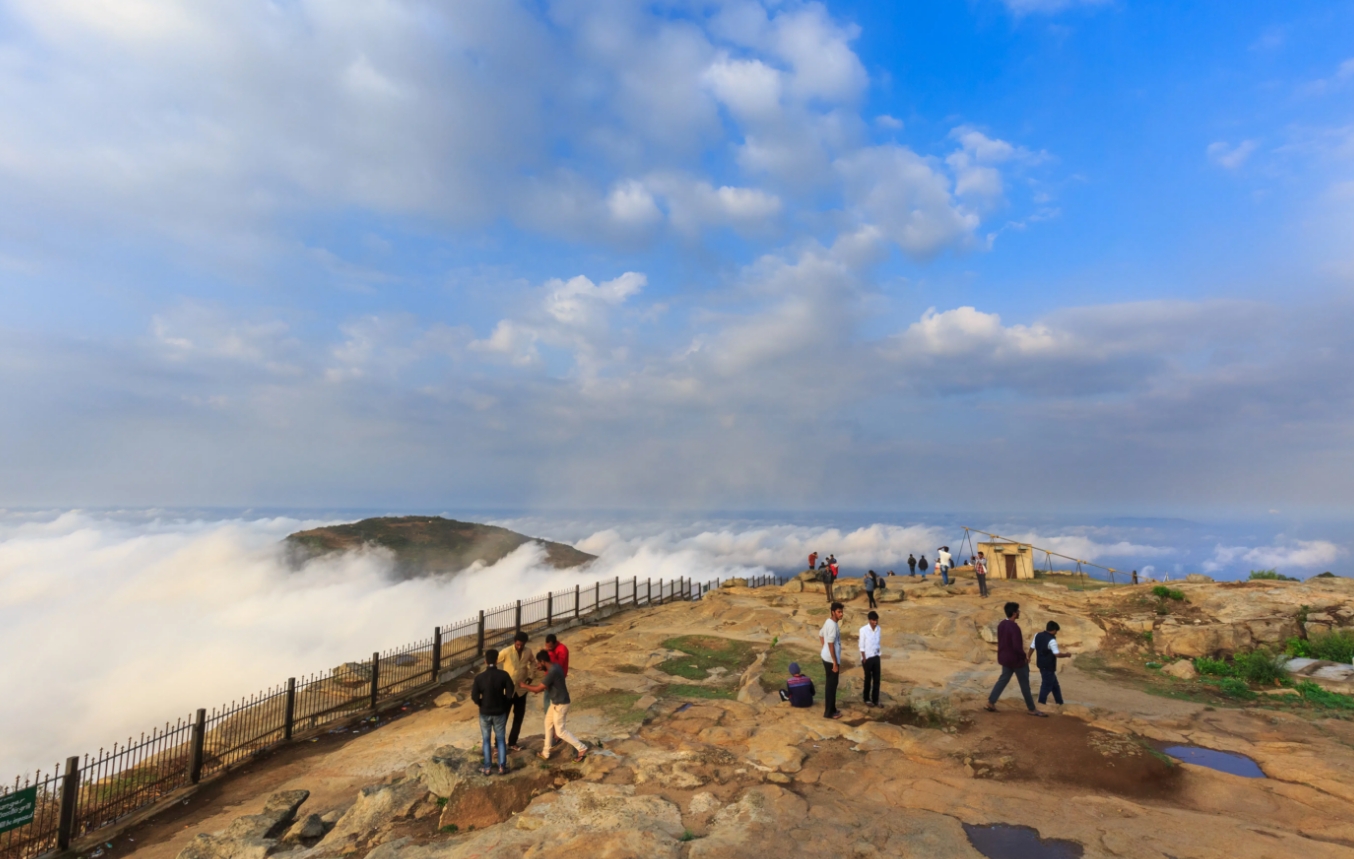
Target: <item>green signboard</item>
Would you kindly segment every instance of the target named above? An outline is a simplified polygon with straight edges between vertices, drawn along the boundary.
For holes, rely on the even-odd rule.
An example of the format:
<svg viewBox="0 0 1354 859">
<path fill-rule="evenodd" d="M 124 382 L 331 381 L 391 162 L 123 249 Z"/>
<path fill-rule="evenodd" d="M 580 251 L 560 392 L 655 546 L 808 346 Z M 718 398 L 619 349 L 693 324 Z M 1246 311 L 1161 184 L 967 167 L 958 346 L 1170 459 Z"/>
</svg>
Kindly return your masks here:
<svg viewBox="0 0 1354 859">
<path fill-rule="evenodd" d="M 34 819 L 37 803 L 37 787 L 34 786 L 0 796 L 0 834 L 30 824 Z"/>
</svg>

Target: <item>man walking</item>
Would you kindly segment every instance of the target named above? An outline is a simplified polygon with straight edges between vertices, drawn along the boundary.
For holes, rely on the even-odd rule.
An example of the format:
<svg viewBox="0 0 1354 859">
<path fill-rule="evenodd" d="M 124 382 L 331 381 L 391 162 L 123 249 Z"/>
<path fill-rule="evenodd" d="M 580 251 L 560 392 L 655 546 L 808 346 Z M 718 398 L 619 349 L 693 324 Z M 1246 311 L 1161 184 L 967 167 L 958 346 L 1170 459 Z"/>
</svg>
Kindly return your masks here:
<svg viewBox="0 0 1354 859">
<path fill-rule="evenodd" d="M 1057 659 L 1069 657 L 1073 654 L 1060 652 L 1056 638 L 1060 627 L 1055 621 L 1049 621 L 1044 632 L 1037 633 L 1030 645 L 1030 652 L 1035 655 L 1036 665 L 1041 675 L 1041 684 L 1038 700 L 1039 704 L 1046 704 L 1049 694 L 1053 695 L 1055 701 L 1059 706 L 1064 703 L 1056 673 Z"/>
<path fill-rule="evenodd" d="M 563 675 L 567 678 L 569 667 L 569 652 L 567 647 L 557 640 L 557 636 L 553 633 L 546 635 L 546 650 L 550 655 L 551 662 L 561 666 Z M 550 694 L 548 690 L 544 695 L 543 706 L 544 711 L 548 713 L 551 702 Z"/>
<path fill-rule="evenodd" d="M 909 567 L 909 576 L 915 577 L 918 564 L 917 560 L 914 555 L 910 554 L 907 562 Z"/>
<path fill-rule="evenodd" d="M 879 583 L 877 575 L 874 570 L 869 570 L 864 580 L 864 587 L 868 601 L 868 606 L 871 610 L 877 608 L 875 593 Z"/>
<path fill-rule="evenodd" d="M 1017 621 L 1020 614 L 1019 603 L 1007 602 L 1004 607 L 1005 618 L 997 628 L 998 648 L 998 661 L 1002 668 L 1001 676 L 990 693 L 986 711 L 996 712 L 995 704 L 1013 675 L 1015 675 L 1030 715 L 1044 717 L 1048 715 L 1037 710 L 1031 694 L 1029 680 L 1029 667 L 1022 634 Z"/>
<path fill-rule="evenodd" d="M 825 697 L 825 709 L 824 714 L 826 718 L 840 719 L 843 715 L 836 705 L 836 695 L 841 671 L 841 649 L 840 622 L 844 613 L 844 606 L 839 602 L 832 602 L 829 615 L 820 631 L 821 653 L 826 676 L 824 693 Z"/>
<path fill-rule="evenodd" d="M 876 611 L 870 611 L 867 616 L 867 624 L 859 629 L 859 646 L 864 674 L 864 701 L 867 706 L 878 707 L 880 703 L 881 657 L 881 633 L 878 625 L 879 617 Z"/>
<path fill-rule="evenodd" d="M 511 699 L 512 722 L 507 741 L 509 748 L 514 751 L 520 751 L 518 743 L 528 695 L 521 687 L 531 679 L 531 673 L 534 667 L 534 661 L 526 646 L 528 635 L 523 631 L 518 631 L 514 637 L 513 646 L 500 654 L 497 661 L 498 667 L 507 672 L 513 683 L 514 694 Z"/>
<path fill-rule="evenodd" d="M 988 595 L 986 581 L 987 571 L 987 563 L 983 552 L 980 551 L 977 558 L 973 561 L 975 574 L 980 592 L 980 596 L 985 599 Z"/>
<path fill-rule="evenodd" d="M 953 560 L 950 552 L 948 546 L 944 546 L 938 551 L 937 568 L 947 573 L 953 566 Z M 946 584 L 948 584 L 948 577 L 946 574 L 945 579 Z"/>
<path fill-rule="evenodd" d="M 567 729 L 567 716 L 571 702 L 562 665 L 552 661 L 550 652 L 543 649 L 536 654 L 538 668 L 545 674 L 541 684 L 524 686 L 528 691 L 548 693 L 550 704 L 545 716 L 544 731 L 544 746 L 540 758 L 549 760 L 554 736 L 576 748 L 575 762 L 581 762 L 587 756 L 588 748 Z"/>
<path fill-rule="evenodd" d="M 479 719 L 481 731 L 483 760 L 482 774 L 488 776 L 491 772 L 491 733 L 496 739 L 498 773 L 502 775 L 507 773 L 507 754 L 505 731 L 507 715 L 516 688 L 509 674 L 497 667 L 499 652 L 492 648 L 485 652 L 486 668 L 475 679 L 472 685 L 471 700 L 479 709 Z"/>
</svg>

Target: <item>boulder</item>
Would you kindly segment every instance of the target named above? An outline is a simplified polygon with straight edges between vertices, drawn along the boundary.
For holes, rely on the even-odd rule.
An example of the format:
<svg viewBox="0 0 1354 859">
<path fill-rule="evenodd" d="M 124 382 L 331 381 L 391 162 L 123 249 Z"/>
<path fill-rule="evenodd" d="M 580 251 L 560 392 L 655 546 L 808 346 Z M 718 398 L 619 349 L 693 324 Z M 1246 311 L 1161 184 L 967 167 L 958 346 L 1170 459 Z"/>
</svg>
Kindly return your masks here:
<svg viewBox="0 0 1354 859">
<path fill-rule="evenodd" d="M 1226 655 L 1253 648 L 1254 642 L 1247 626 L 1234 624 L 1163 625 L 1155 635 L 1154 642 L 1162 652 L 1169 656 L 1190 657 Z"/>
<path fill-rule="evenodd" d="M 979 634 L 983 641 L 989 644 L 997 644 L 998 640 L 996 628 L 998 623 L 993 622 L 983 625 L 978 628 Z"/>
<path fill-rule="evenodd" d="M 531 766 L 512 770 L 505 776 L 484 776 L 481 771 L 482 759 L 480 752 L 444 747 L 439 749 L 432 759 L 419 768 L 418 777 L 429 792 L 446 800 L 439 825 L 443 827 L 455 826 L 461 831 L 493 825 L 526 808 L 533 798 L 551 787 L 559 774 L 550 769 Z"/>
<path fill-rule="evenodd" d="M 286 843 L 294 843 L 311 844 L 317 841 L 325 835 L 329 828 L 319 814 L 310 814 L 296 821 L 281 839 Z"/>
<path fill-rule="evenodd" d="M 1276 616 L 1246 621 L 1245 627 L 1251 638 L 1257 644 L 1282 644 L 1291 638 L 1299 637 L 1301 630 L 1295 617 Z"/>
<path fill-rule="evenodd" d="M 416 805 L 428 795 L 428 788 L 417 778 L 406 778 L 391 784 L 366 787 L 359 792 L 356 802 L 340 817 L 331 831 L 320 844 L 318 849 L 325 854 L 346 853 L 348 846 L 359 841 L 369 841 L 388 830 L 396 821 L 408 818 Z"/>
<path fill-rule="evenodd" d="M 367 664 L 355 662 L 348 662 L 333 668 L 332 673 L 333 679 L 341 685 L 354 686 L 371 683 L 371 668 Z"/>
<path fill-rule="evenodd" d="M 1184 680 L 1194 680 L 1198 675 L 1192 661 L 1186 659 L 1182 659 L 1174 662 L 1162 669 L 1162 673 Z"/>
<path fill-rule="evenodd" d="M 309 791 L 297 790 L 278 793 L 271 796 L 260 813 L 238 817 L 224 830 L 209 834 L 198 834 L 178 855 L 179 859 L 262 859 L 275 851 L 280 843 L 280 837 L 294 820 L 297 809 L 309 796 Z"/>
<path fill-rule="evenodd" d="M 880 603 L 890 603 L 901 602 L 905 600 L 905 593 L 901 588 L 891 589 L 876 592 L 876 600 Z"/>
<path fill-rule="evenodd" d="M 745 587 L 749 586 L 746 578 L 738 577 L 734 578 L 731 578 L 721 583 L 721 588 Z"/>
<path fill-rule="evenodd" d="M 1210 576 L 1198 573 L 1191 573 L 1186 575 L 1186 583 L 1213 583 L 1214 579 Z"/>
<path fill-rule="evenodd" d="M 838 580 L 833 587 L 833 593 L 835 600 L 845 602 L 853 600 L 859 597 L 865 592 L 861 585 L 852 583 L 846 583 L 841 579 Z"/>
<path fill-rule="evenodd" d="M 438 707 L 451 707 L 460 702 L 460 696 L 454 693 L 448 691 L 440 694 L 434 699 L 434 705 Z"/>
</svg>

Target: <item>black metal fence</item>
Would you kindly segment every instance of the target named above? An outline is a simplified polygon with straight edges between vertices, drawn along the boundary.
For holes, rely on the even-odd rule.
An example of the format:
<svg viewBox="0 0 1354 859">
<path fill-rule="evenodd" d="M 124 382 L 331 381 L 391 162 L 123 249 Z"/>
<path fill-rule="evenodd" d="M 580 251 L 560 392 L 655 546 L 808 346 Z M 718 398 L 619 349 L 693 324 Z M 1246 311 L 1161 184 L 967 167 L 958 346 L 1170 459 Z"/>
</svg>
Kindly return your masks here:
<svg viewBox="0 0 1354 859">
<path fill-rule="evenodd" d="M 278 744 L 364 713 L 435 684 L 444 673 L 471 664 L 489 648 L 506 646 L 518 630 L 542 630 L 580 620 L 599 612 L 695 600 L 722 583 L 717 579 L 698 584 L 689 579 L 657 580 L 613 578 L 479 611 L 477 617 L 436 628 L 432 637 L 338 666 L 332 670 L 300 678 L 212 709 L 203 709 L 92 755 L 74 756 L 46 771 L 15 778 L 13 785 L 0 785 L 0 799 L 24 790 L 35 789 L 36 803 L 31 823 L 0 833 L 0 859 L 26 859 L 69 848 L 74 841 L 152 807 L 174 792 L 223 773 Z M 783 583 L 777 576 L 748 577 L 749 588 Z"/>
</svg>

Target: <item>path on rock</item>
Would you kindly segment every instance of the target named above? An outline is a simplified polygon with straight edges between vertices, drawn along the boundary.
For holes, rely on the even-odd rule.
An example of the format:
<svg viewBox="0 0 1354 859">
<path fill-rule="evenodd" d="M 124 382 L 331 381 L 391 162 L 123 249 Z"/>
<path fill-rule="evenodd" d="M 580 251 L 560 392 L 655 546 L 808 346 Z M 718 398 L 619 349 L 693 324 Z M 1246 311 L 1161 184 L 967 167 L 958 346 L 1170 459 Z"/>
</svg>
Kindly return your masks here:
<svg viewBox="0 0 1354 859">
<path fill-rule="evenodd" d="M 998 714 L 981 713 L 980 705 L 998 672 L 989 632 L 1005 599 L 1021 601 L 1026 636 L 1049 619 L 1059 620 L 1064 648 L 1094 656 L 1105 646 L 1124 647 L 1118 628 L 1132 590 L 1081 592 L 1042 584 L 1001 582 L 990 600 L 962 592 L 915 596 L 882 605 L 884 710 L 862 706 L 854 633 L 864 622 L 864 599 L 850 603 L 843 626 L 848 668 L 842 686 L 843 721 L 788 707 L 756 675 L 793 654 L 811 667 L 826 606 L 822 595 L 793 588 L 722 589 L 701 601 L 654 607 L 569 632 L 572 730 L 600 748 L 579 768 L 566 763 L 563 754 L 512 803 L 527 805 L 505 822 L 468 830 L 429 796 L 425 765 L 447 746 L 473 756 L 479 748 L 478 720 L 471 704 L 415 708 L 378 730 L 285 750 L 193 800 L 190 816 L 157 819 L 134 832 L 137 859 L 174 859 L 197 833 L 220 832 L 282 790 L 310 790 L 300 814 L 340 815 L 354 808 L 361 790 L 386 783 L 422 797 L 386 820 L 364 819 L 365 832 L 343 835 L 351 853 L 339 853 L 332 833 L 285 856 L 369 855 L 374 859 L 409 859 L 540 855 L 759 857 L 770 854 L 975 856 L 962 825 L 1017 824 L 1085 846 L 1086 857 L 1354 857 L 1354 735 L 1348 724 L 1256 709 L 1221 709 L 1157 696 L 1072 666 L 1061 678 L 1068 703 L 1050 720 L 1029 719 L 1012 690 Z M 1152 742 L 1186 743 L 1245 754 L 1258 762 L 1270 778 L 1245 779 L 1190 765 L 1170 765 L 1151 749 Z M 527 750 L 512 757 L 516 768 L 539 767 L 529 748 L 539 748 L 540 700 L 528 702 Z"/>
</svg>

